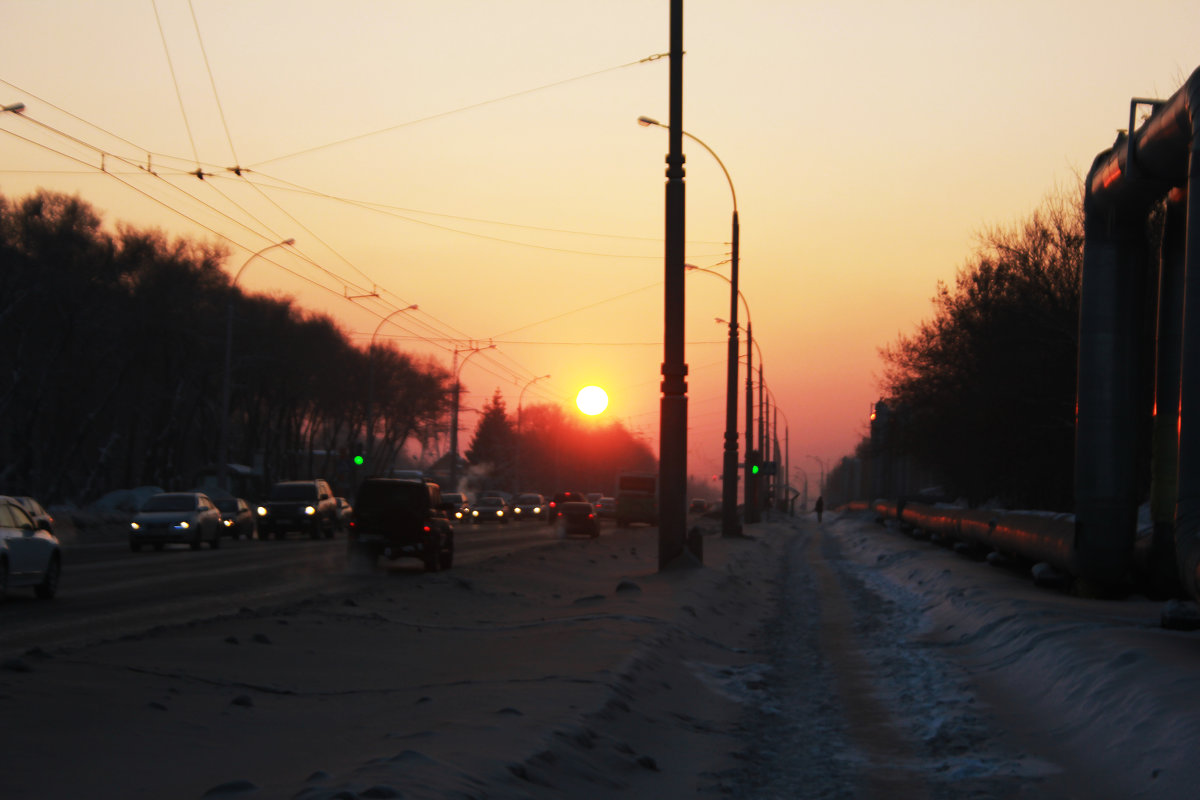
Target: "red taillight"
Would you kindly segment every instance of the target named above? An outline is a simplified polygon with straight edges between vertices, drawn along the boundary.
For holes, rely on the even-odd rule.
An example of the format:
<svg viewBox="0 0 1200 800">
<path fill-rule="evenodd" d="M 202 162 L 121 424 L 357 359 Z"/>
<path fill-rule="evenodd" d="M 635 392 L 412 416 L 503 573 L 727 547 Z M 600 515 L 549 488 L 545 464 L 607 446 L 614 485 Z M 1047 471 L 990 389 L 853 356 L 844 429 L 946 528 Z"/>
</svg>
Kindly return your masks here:
<svg viewBox="0 0 1200 800">
<path fill-rule="evenodd" d="M 589 513 L 589 519 L 593 519 L 595 516 L 595 514 L 593 513 Z"/>
<path fill-rule="evenodd" d="M 423 530 L 427 533 L 431 531 L 431 527 L 429 526 L 424 526 Z"/>
<path fill-rule="evenodd" d="M 350 521 L 348 526 L 352 529 L 356 527 L 356 522 L 354 521 Z"/>
</svg>

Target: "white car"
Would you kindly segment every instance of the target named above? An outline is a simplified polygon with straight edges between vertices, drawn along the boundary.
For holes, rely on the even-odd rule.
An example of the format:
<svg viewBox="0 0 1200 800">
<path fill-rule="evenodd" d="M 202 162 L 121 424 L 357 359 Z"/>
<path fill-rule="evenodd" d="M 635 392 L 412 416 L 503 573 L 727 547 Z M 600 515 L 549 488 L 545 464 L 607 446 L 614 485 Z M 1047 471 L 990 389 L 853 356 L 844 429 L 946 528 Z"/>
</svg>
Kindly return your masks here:
<svg viewBox="0 0 1200 800">
<path fill-rule="evenodd" d="M 152 544 L 157 550 L 169 543 L 186 543 L 193 549 L 199 549 L 203 542 L 208 542 L 212 549 L 219 549 L 222 526 L 220 512 L 208 496 L 200 492 L 173 492 L 154 495 L 146 500 L 131 523 L 130 536 L 130 549 L 136 553 L 145 544 Z"/>
<path fill-rule="evenodd" d="M 32 587 L 39 598 L 52 599 L 57 592 L 61 570 L 61 557 L 59 540 L 47 530 L 39 529 L 29 514 L 12 497 L 0 496 L 0 601 L 8 588 L 23 587 Z"/>
</svg>

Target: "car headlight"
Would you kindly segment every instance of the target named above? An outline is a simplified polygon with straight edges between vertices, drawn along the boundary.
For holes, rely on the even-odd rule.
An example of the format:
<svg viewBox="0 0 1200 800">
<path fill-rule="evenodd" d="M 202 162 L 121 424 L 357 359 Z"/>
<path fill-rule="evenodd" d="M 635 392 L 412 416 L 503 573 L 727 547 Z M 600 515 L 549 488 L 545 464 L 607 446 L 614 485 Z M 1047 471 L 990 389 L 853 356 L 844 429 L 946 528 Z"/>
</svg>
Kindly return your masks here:
<svg viewBox="0 0 1200 800">
<path fill-rule="evenodd" d="M 540 514 L 542 510 L 540 507 L 536 507 L 532 510 L 534 514 Z"/>
<path fill-rule="evenodd" d="M 310 505 L 305 507 L 304 512 L 307 515 L 312 515 L 316 513 L 316 508 Z"/>
<path fill-rule="evenodd" d="M 231 519 L 222 519 L 222 524 L 226 527 L 231 527 L 233 524 L 233 520 Z"/>
<path fill-rule="evenodd" d="M 477 510 L 472 510 L 471 512 L 472 516 L 478 517 L 479 513 Z"/>
<path fill-rule="evenodd" d="M 463 516 L 463 512 L 460 510 L 455 512 L 455 515 L 456 519 L 461 519 Z"/>
<path fill-rule="evenodd" d="M 256 509 L 256 513 L 260 516 L 264 517 L 268 515 L 268 509 L 263 506 L 258 506 Z"/>
<path fill-rule="evenodd" d="M 504 516 L 504 511 L 502 510 L 497 510 L 496 513 L 497 516 L 500 517 Z"/>
<path fill-rule="evenodd" d="M 173 527 L 177 529 L 187 529 L 191 526 L 188 521 L 184 520 L 176 523 Z"/>
<path fill-rule="evenodd" d="M 136 522 L 131 522 L 131 529 L 135 531 L 141 530 L 140 529 L 140 524 Z"/>
<path fill-rule="evenodd" d="M 513 509 L 514 513 L 519 515 L 523 511 L 518 507 Z"/>
</svg>

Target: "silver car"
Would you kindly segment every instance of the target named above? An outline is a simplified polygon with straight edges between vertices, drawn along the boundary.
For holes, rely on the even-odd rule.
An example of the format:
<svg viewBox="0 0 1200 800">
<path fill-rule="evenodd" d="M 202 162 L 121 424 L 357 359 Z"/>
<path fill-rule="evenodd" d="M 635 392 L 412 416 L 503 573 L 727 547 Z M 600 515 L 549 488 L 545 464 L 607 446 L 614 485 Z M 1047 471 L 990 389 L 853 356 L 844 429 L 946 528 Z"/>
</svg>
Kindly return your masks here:
<svg viewBox="0 0 1200 800">
<path fill-rule="evenodd" d="M 38 527 L 30 515 L 12 497 L 0 496 L 0 601 L 7 589 L 17 587 L 32 587 L 39 598 L 46 599 L 52 598 L 57 592 L 61 570 L 61 557 L 59 541 L 52 533 Z"/>
<path fill-rule="evenodd" d="M 147 499 L 131 522 L 130 537 L 130 549 L 136 553 L 147 543 L 160 550 L 168 543 L 186 543 L 193 549 L 199 549 L 203 542 L 208 542 L 212 549 L 219 549 L 222 526 L 220 512 L 208 496 L 200 492 L 176 492 L 156 494 Z"/>
</svg>

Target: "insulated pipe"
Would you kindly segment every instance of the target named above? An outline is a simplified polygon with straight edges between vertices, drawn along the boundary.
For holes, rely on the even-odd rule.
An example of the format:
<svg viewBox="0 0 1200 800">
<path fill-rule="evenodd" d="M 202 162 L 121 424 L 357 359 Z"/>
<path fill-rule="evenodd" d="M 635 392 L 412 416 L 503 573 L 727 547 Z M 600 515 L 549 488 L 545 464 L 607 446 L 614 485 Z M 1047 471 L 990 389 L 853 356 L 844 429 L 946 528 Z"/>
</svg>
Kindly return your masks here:
<svg viewBox="0 0 1200 800">
<path fill-rule="evenodd" d="M 1189 200 L 1187 207 L 1183 302 L 1185 310 L 1179 343 L 1178 492 L 1175 513 L 1175 548 L 1185 589 L 1195 597 L 1200 585 L 1200 420 L 1200 355 L 1194 352 L 1200 345 L 1200 317 L 1195 307 L 1200 294 L 1200 205 L 1189 201 L 1200 191 L 1200 126 L 1196 117 L 1200 104 L 1200 73 L 1198 69 L 1168 101 L 1153 104 L 1156 110 L 1137 131 L 1132 131 L 1134 109 L 1150 101 L 1131 101 L 1131 133 L 1115 147 L 1097 158 L 1087 180 L 1083 306 L 1098 300 L 1085 291 L 1092 272 L 1100 272 L 1092 282 L 1114 284 L 1118 281 L 1104 273 L 1113 267 L 1139 271 L 1141 254 L 1131 240 L 1145 220 L 1149 207 L 1174 187 L 1186 187 Z M 1104 583 L 1113 578 L 1119 557 L 1136 533 L 1127 513 L 1131 488 L 1115 491 L 1109 480 L 1121 468 L 1108 463 L 1094 469 L 1090 459 L 1134 458 L 1122 432 L 1112 437 L 1096 427 L 1096 413 L 1124 407 L 1124 389 L 1117 383 L 1130 373 L 1115 348 L 1103 338 L 1114 331 L 1094 323 L 1103 310 L 1081 308 L 1081 337 L 1079 403 L 1077 427 L 1077 514 L 1076 546 L 1086 575 Z M 1094 356 L 1106 346 L 1118 360 L 1115 373 L 1104 374 L 1104 362 Z M 1158 413 L 1168 415 L 1169 391 L 1161 392 Z M 1084 348 L 1094 334 L 1100 342 L 1085 359 Z M 1159 476 L 1170 453 L 1155 454 Z M 1162 364 L 1157 374 L 1160 382 L 1171 367 Z M 1160 347 L 1160 360 L 1169 357 L 1169 346 Z M 1192 313 L 1186 313 L 1188 294 L 1193 298 Z M 1095 252 L 1089 261 L 1089 244 Z"/>
<path fill-rule="evenodd" d="M 1176 594 L 1180 588 L 1174 522 L 1178 492 L 1179 398 L 1184 300 L 1184 267 L 1186 236 L 1186 206 L 1181 197 L 1169 197 L 1164 224 L 1159 269 L 1158 289 L 1152 472 L 1150 507 L 1154 533 L 1145 544 L 1139 538 L 1135 556 L 1140 570 L 1151 584 L 1164 594 Z"/>
<path fill-rule="evenodd" d="M 1200 351 L 1200 310 L 1197 306 L 1200 301 L 1200 118 L 1200 70 L 1196 70 L 1176 96 L 1184 95 L 1190 132 L 1187 165 L 1187 236 L 1184 273 L 1184 311 L 1180 374 L 1178 492 L 1175 521 L 1176 550 L 1185 589 L 1195 598 L 1200 599 Z"/>
<path fill-rule="evenodd" d="M 1076 502 L 1075 549 L 1079 577 L 1101 585 L 1116 585 L 1124 579 L 1132 561 L 1138 507 L 1137 480 L 1139 341 L 1142 328 L 1141 303 L 1148 258 L 1143 217 L 1116 213 L 1093 194 L 1091 180 L 1085 200 L 1085 233 L 1080 308 L 1076 419 L 1075 489 Z M 1093 167 L 1092 175 L 1108 163 L 1102 156 Z"/>
</svg>

